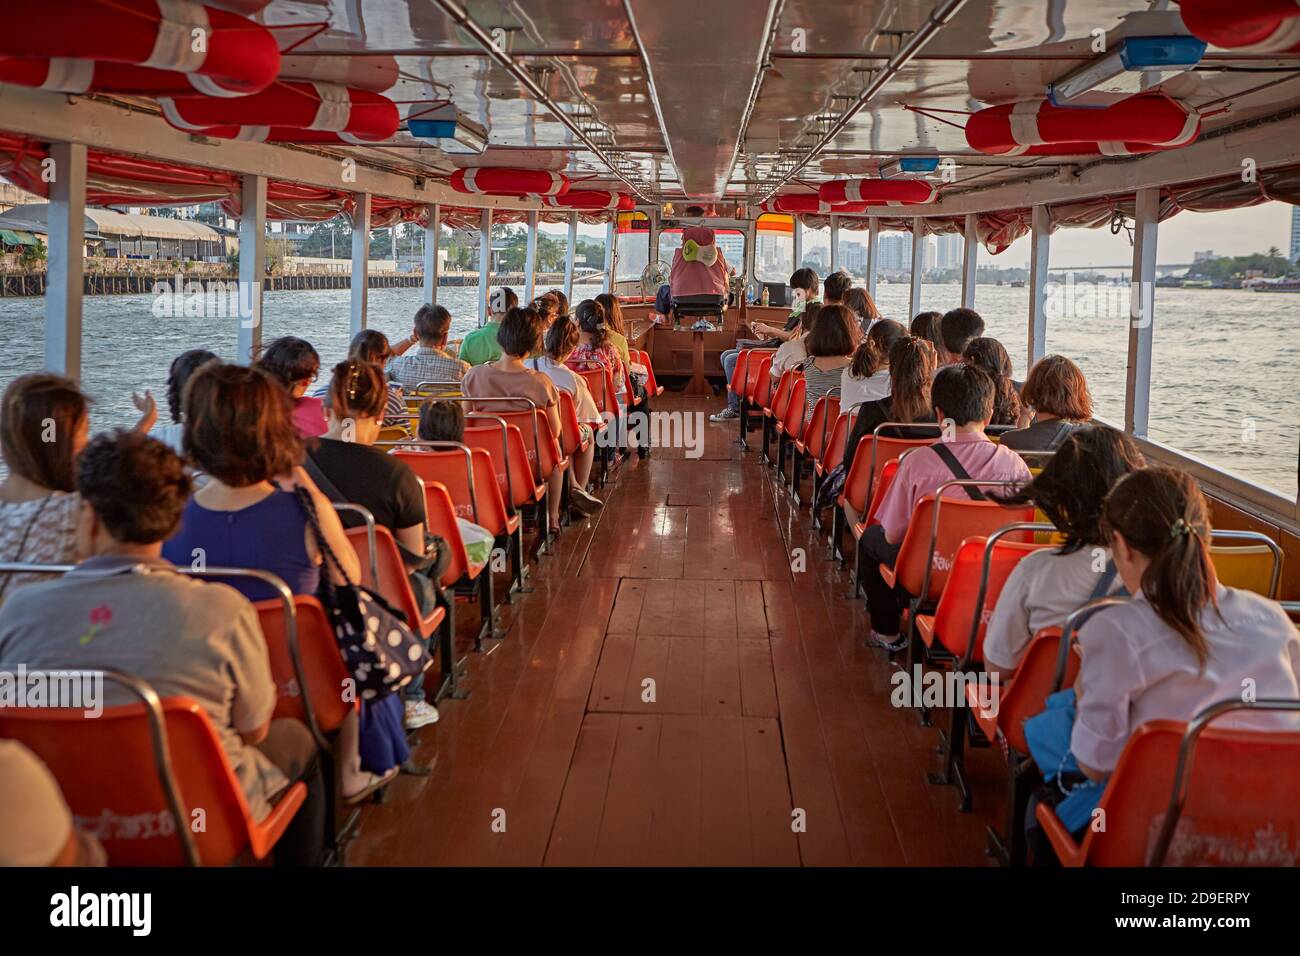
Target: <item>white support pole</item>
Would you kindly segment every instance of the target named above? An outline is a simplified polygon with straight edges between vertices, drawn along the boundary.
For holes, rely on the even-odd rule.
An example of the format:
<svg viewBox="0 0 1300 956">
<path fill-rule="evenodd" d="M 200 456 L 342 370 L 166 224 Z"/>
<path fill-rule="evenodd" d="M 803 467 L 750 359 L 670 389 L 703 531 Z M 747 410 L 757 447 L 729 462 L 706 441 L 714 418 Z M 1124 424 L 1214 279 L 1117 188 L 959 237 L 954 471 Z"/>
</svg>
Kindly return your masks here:
<svg viewBox="0 0 1300 956">
<path fill-rule="evenodd" d="M 839 258 L 838 251 L 839 229 L 839 217 L 833 213 L 830 217 L 829 228 L 830 250 L 830 265 L 829 272 L 834 273 L 838 268 Z"/>
<path fill-rule="evenodd" d="M 530 303 L 534 300 L 535 288 L 536 258 L 538 239 L 538 212 L 530 211 L 527 216 L 527 239 L 525 265 L 525 288 L 524 303 Z"/>
<path fill-rule="evenodd" d="M 961 298 L 962 308 L 974 309 L 978 257 L 977 214 L 966 214 L 964 225 L 964 237 L 962 271 L 962 294 Z"/>
<path fill-rule="evenodd" d="M 245 175 L 241 179 L 241 213 L 239 221 L 239 318 L 235 361 L 242 364 L 256 361 L 262 346 L 263 314 L 263 296 L 266 267 L 266 211 L 267 185 L 265 176 Z"/>
<path fill-rule="evenodd" d="M 480 276 L 478 301 L 479 326 L 487 323 L 489 316 L 489 287 L 491 275 L 491 239 L 492 211 L 489 207 L 481 211 L 480 234 Z"/>
<path fill-rule="evenodd" d="M 66 142 L 53 142 L 49 148 L 53 177 L 49 186 L 47 279 L 45 301 L 44 346 L 46 370 L 76 379 L 80 379 L 82 343 L 82 305 L 84 286 L 86 162 L 87 150 L 85 145 Z"/>
<path fill-rule="evenodd" d="M 615 241 L 616 235 L 615 222 L 612 218 L 607 226 L 604 262 L 604 275 L 603 292 L 610 293 L 614 290 L 614 271 L 616 258 L 615 253 Z"/>
<path fill-rule="evenodd" d="M 802 224 L 797 216 L 793 216 L 793 255 L 794 269 L 797 270 L 802 267 Z"/>
<path fill-rule="evenodd" d="M 659 257 L 658 252 L 659 247 L 660 231 L 659 211 L 656 207 L 647 213 L 649 229 L 647 262 L 652 263 L 657 261 Z"/>
<path fill-rule="evenodd" d="M 350 333 L 353 337 L 367 327 L 368 291 L 368 273 L 371 213 L 371 193 L 356 193 L 353 216 L 351 276 L 351 310 Z"/>
<path fill-rule="evenodd" d="M 910 285 L 908 321 L 920 312 L 921 304 L 921 284 L 924 265 L 925 237 L 924 220 L 920 217 L 914 217 L 912 221 L 912 239 Z"/>
<path fill-rule="evenodd" d="M 428 218 L 426 229 L 424 248 L 424 277 L 423 290 L 425 303 L 430 305 L 437 304 L 439 253 L 441 209 L 440 204 L 428 204 Z"/>
<path fill-rule="evenodd" d="M 1028 367 L 1032 367 L 1045 353 L 1047 319 L 1046 310 L 1046 287 L 1048 274 L 1050 242 L 1050 220 L 1048 208 L 1043 204 L 1032 207 L 1031 232 L 1030 292 L 1028 335 Z"/>
<path fill-rule="evenodd" d="M 570 214 L 567 242 L 564 284 L 564 291 L 566 298 L 571 301 L 573 296 L 574 276 L 576 261 L 576 250 L 578 219 L 578 213 L 574 212 Z"/>
<path fill-rule="evenodd" d="M 879 235 L 880 229 L 879 218 L 875 216 L 870 216 L 869 221 L 866 270 L 867 274 L 867 291 L 874 303 L 876 298 L 877 280 L 877 275 L 879 267 Z"/>
<path fill-rule="evenodd" d="M 1160 189 L 1144 188 L 1136 192 L 1136 228 L 1134 240 L 1125 404 L 1125 431 L 1137 437 L 1147 438 L 1149 417 L 1156 267 Z"/>
</svg>

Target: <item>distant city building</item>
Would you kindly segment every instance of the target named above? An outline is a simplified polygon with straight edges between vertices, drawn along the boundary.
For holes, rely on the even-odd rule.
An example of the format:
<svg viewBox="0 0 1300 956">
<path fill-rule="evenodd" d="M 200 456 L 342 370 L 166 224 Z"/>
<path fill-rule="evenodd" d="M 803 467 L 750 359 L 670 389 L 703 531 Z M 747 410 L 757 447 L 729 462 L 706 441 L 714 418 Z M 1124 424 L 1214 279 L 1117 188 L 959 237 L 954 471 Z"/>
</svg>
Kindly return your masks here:
<svg viewBox="0 0 1300 956">
<path fill-rule="evenodd" d="M 1194 251 L 1193 262 L 1198 263 L 1204 261 L 1212 260 L 1216 258 L 1215 253 L 1212 250 Z M 1293 249 L 1295 240 L 1294 220 L 1293 221 Z"/>
<path fill-rule="evenodd" d="M 735 266 L 738 272 L 744 269 L 744 237 L 739 235 L 731 235 L 721 234 L 716 236 L 716 244 L 724 256 L 729 266 Z"/>
<path fill-rule="evenodd" d="M 1294 263 L 1300 262 L 1300 206 L 1292 206 L 1291 231 L 1289 258 Z"/>
<path fill-rule="evenodd" d="M 840 241 L 840 267 L 851 273 L 858 274 L 865 274 L 867 253 L 866 246 L 860 242 L 852 241 Z"/>
<path fill-rule="evenodd" d="M 936 237 L 937 248 L 936 255 L 936 267 L 940 270 L 953 270 L 961 268 L 964 249 L 964 242 L 963 237 L 957 234 L 947 234 Z"/>
<path fill-rule="evenodd" d="M 897 272 L 910 270 L 911 262 L 912 237 L 910 233 L 889 233 L 880 236 L 878 248 L 879 264 L 879 270 Z"/>
</svg>

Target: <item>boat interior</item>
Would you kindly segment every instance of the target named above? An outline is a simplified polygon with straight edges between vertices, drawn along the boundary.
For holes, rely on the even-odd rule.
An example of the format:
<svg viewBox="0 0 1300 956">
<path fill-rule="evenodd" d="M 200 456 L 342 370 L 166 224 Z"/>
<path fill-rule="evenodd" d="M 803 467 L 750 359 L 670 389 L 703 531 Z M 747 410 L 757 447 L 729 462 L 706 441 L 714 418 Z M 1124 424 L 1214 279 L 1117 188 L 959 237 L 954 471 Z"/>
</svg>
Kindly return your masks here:
<svg viewBox="0 0 1300 956">
<path fill-rule="evenodd" d="M 260 354 L 268 222 L 349 220 L 353 231 L 348 307 L 317 321 L 358 333 L 372 325 L 367 236 L 403 223 L 422 233 L 423 302 L 439 301 L 440 244 L 453 229 L 479 238 L 478 321 L 490 319 L 492 226 L 523 223 L 530 237 L 519 301 L 534 300 L 538 233 L 567 234 L 565 293 L 573 294 L 578 227 L 602 227 L 606 255 L 595 281 L 619 300 L 629 355 L 625 378 L 583 375 L 604 419 L 593 431 L 478 409 L 464 444 L 413 462 L 425 490 L 426 525 L 457 551 L 431 612 L 418 606 L 387 529 L 364 520 L 350 534 L 368 582 L 430 642 L 429 696 L 441 719 L 410 734 L 410 766 L 367 802 L 332 814 L 331 861 L 352 866 L 1026 866 L 1028 817 L 1066 866 L 1249 862 L 1265 829 L 1284 838 L 1268 864 L 1300 860 L 1299 733 L 1207 729 L 1209 710 L 1144 728 L 1100 800 L 1122 824 L 1080 837 L 1032 797 L 1041 783 L 1023 724 L 1076 678 L 1082 613 L 1042 632 L 993 706 L 965 692 L 897 702 L 898 675 L 947 685 L 983 674 L 983 632 L 1016 557 L 1060 540 L 1033 506 L 945 521 L 931 497 L 897 569 L 908 645 L 892 653 L 871 645 L 863 578 L 878 571 L 861 544 L 906 448 L 877 430 L 849 449 L 855 411 L 793 368 L 772 374 L 773 345 L 753 326 L 783 328 L 805 300 L 761 272 L 757 250 L 765 236 L 785 245 L 793 273 L 808 231 L 829 230 L 829 257 L 813 289 L 843 267 L 846 241 L 866 245 L 858 286 L 875 295 L 882 236 L 914 236 L 906 317 L 927 310 L 921 238 L 959 236 L 962 307 L 982 311 L 975 274 L 1019 238 L 1030 240 L 1029 307 L 1015 361 L 1025 370 L 1047 354 L 1049 256 L 1060 229 L 1132 229 L 1132 289 L 1121 429 L 1148 460 L 1192 477 L 1210 501 L 1210 553 L 1220 583 L 1261 595 L 1300 622 L 1300 510 L 1295 495 L 1265 487 L 1151 436 L 1153 296 L 1160 225 L 1171 218 L 1300 198 L 1300 9 L 1294 3 L 1108 0 L 217 0 L 50 0 L 6 8 L 0 46 L 0 176 L 50 201 L 44 332 L 45 367 L 76 379 L 93 340 L 83 335 L 84 208 L 220 205 L 239 222 L 241 316 L 229 319 L 227 360 L 246 363 Z M 288 595 L 258 605 L 281 698 L 276 714 L 301 719 L 327 748 L 344 716 L 329 689 L 341 660 L 315 597 Z M 113 788 L 123 807 L 157 806 L 183 817 L 199 792 L 215 800 L 233 777 L 202 759 L 183 706 L 145 697 L 121 723 L 140 788 Z M 262 863 L 270 859 L 293 808 L 259 821 L 233 814 L 224 833 L 177 831 L 167 843 L 102 831 L 110 865 Z M 102 806 L 104 763 L 80 755 L 115 746 L 112 732 L 0 707 L 0 736 L 21 739 L 49 765 L 79 821 Z M 737 251 L 709 309 L 685 309 L 660 294 L 702 230 Z M 597 444 L 589 490 L 604 506 L 549 527 L 546 483 Z M 424 383 L 406 393 L 406 425 L 385 430 L 380 446 L 410 445 L 423 401 L 465 397 L 457 384 Z M 471 515 L 497 543 L 486 568 L 466 561 L 456 518 Z M 167 51 L 164 25 L 206 39 L 205 52 Z M 172 735 L 168 761 L 146 744 L 150 728 Z M 627 429 L 642 404 L 651 437 Z M 711 421 L 732 395 L 738 416 Z M 824 499 L 838 465 L 843 492 Z"/>
</svg>

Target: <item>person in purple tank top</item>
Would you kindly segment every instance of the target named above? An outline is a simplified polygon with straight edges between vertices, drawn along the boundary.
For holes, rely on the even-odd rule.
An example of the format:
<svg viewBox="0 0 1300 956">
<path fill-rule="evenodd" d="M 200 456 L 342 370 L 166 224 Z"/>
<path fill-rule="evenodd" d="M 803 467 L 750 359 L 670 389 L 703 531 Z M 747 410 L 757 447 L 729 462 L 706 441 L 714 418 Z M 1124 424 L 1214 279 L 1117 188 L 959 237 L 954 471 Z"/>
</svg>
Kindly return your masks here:
<svg viewBox="0 0 1300 956">
<path fill-rule="evenodd" d="M 254 568 L 280 576 L 294 594 L 315 595 L 320 581 L 321 555 L 294 488 L 303 488 L 314 500 L 324 538 L 342 566 L 343 574 L 329 570 L 338 584 L 360 580 L 361 564 L 332 505 L 301 465 L 306 451 L 293 425 L 291 399 L 267 373 L 256 367 L 212 363 L 195 374 L 186 390 L 183 445 L 186 456 L 209 479 L 186 504 L 179 529 L 163 547 L 164 557 L 176 564 Z M 401 701 L 391 696 L 363 709 L 359 718 L 350 716 L 340 728 L 339 748 L 345 802 L 357 803 L 391 780 L 409 756 L 401 726 Z M 229 583 L 255 602 L 273 597 L 268 586 L 233 579 Z"/>
</svg>

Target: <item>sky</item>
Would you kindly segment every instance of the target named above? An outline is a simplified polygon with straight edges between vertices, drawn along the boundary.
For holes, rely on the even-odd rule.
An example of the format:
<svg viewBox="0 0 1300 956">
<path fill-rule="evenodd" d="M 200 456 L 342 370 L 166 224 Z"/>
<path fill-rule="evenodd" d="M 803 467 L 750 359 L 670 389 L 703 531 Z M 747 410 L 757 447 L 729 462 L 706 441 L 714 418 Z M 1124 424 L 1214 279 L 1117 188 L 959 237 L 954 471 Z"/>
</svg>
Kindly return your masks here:
<svg viewBox="0 0 1300 956">
<path fill-rule="evenodd" d="M 1266 251 L 1271 246 L 1276 246 L 1287 256 L 1290 244 L 1292 206 L 1279 202 L 1271 202 L 1253 207 L 1209 213 L 1181 212 L 1159 225 L 1157 263 L 1162 264 L 1190 263 L 1196 251 L 1212 251 L 1219 255 L 1234 256 Z M 1109 266 L 1131 264 L 1131 246 L 1125 233 L 1114 236 L 1106 229 L 1063 228 L 1052 234 L 1051 261 L 1052 266 Z M 1026 236 L 996 257 L 981 253 L 982 264 L 1012 268 L 1027 265 L 1030 253 L 1029 240 Z"/>
</svg>

